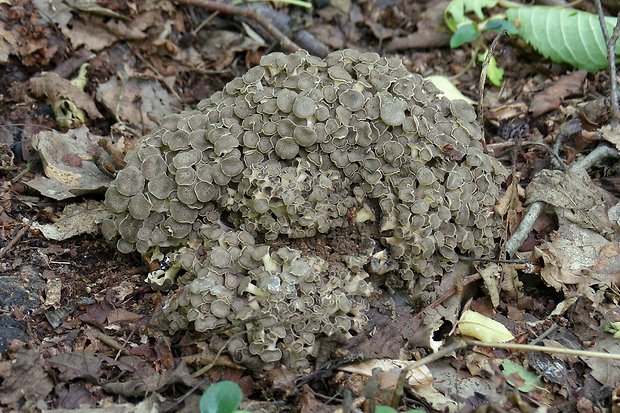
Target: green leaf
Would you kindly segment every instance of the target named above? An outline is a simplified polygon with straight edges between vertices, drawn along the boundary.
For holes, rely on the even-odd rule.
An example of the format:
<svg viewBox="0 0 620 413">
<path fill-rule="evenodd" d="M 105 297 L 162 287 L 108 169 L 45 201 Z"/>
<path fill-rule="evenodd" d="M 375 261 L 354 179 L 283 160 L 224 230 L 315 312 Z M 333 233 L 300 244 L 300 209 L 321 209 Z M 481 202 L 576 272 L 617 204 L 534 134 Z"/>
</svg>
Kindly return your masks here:
<svg viewBox="0 0 620 413">
<path fill-rule="evenodd" d="M 199 405 L 201 413 L 234 413 L 241 401 L 242 397 L 242 392 L 237 383 L 230 381 L 221 381 L 208 387 L 201 397 Z"/>
<path fill-rule="evenodd" d="M 483 20 L 484 16 L 482 10 L 483 8 L 494 7 L 498 2 L 498 0 L 452 0 L 444 12 L 444 20 L 452 32 L 454 32 L 462 25 L 473 21 L 464 15 L 469 12 L 474 12 L 479 20 Z"/>
<path fill-rule="evenodd" d="M 377 405 L 375 409 L 375 413 L 398 413 L 396 412 L 398 411 L 391 407 L 383 405 Z"/>
<path fill-rule="evenodd" d="M 568 64 L 576 68 L 592 72 L 608 67 L 606 48 L 598 17 L 594 14 L 567 8 L 558 8 L 546 6 L 532 6 L 506 10 L 506 15 L 517 27 L 519 36 L 541 54 L 555 62 Z M 607 31 L 611 33 L 616 23 L 616 18 L 606 17 Z M 619 56 L 620 44 L 616 48 L 616 56 Z"/>
<path fill-rule="evenodd" d="M 520 391 L 525 393 L 542 388 L 539 386 L 541 377 L 527 370 L 519 364 L 515 363 L 508 359 L 505 359 L 502 363 L 502 371 L 508 383 Z"/>
<path fill-rule="evenodd" d="M 502 19 L 490 19 L 484 24 L 483 31 L 488 32 L 496 32 L 498 33 L 504 31 L 511 35 L 515 35 L 518 34 L 518 31 L 514 24 L 510 21 Z"/>
<path fill-rule="evenodd" d="M 477 30 L 477 24 L 473 22 L 461 26 L 455 31 L 451 37 L 450 42 L 450 47 L 455 48 L 459 47 L 464 44 L 473 41 L 479 37 L 481 33 Z"/>
<path fill-rule="evenodd" d="M 498 66 L 496 60 L 494 56 L 492 56 L 489 61 L 489 64 L 487 68 L 487 78 L 495 87 L 500 87 L 502 82 L 504 73 L 504 69 Z M 478 55 L 479 61 L 484 63 L 488 51 L 485 52 Z"/>
</svg>

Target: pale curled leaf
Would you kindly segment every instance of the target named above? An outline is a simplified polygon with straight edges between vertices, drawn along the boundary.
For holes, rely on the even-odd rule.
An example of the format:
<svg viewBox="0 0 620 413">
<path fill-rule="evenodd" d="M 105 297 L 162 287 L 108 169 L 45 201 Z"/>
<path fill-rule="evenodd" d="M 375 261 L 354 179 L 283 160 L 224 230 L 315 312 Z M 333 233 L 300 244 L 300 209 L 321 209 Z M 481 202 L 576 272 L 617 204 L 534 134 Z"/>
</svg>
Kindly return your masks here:
<svg viewBox="0 0 620 413">
<path fill-rule="evenodd" d="M 439 75 L 432 75 L 424 78 L 431 82 L 441 91 L 443 96 L 444 96 L 450 100 L 454 100 L 461 99 L 473 105 L 475 102 L 461 93 L 460 91 L 447 77 Z"/>
<path fill-rule="evenodd" d="M 461 334 L 472 337 L 484 342 L 495 342 L 500 343 L 507 342 L 514 339 L 514 337 L 506 327 L 500 323 L 479 313 L 469 310 L 463 312 L 458 324 Z"/>
<path fill-rule="evenodd" d="M 415 362 L 411 361 L 390 359 L 370 359 L 355 363 L 346 365 L 339 368 L 342 371 L 364 375 L 370 377 L 372 376 L 372 371 L 377 368 L 383 372 L 396 371 L 397 375 L 400 373 L 401 369 L 406 368 Z M 407 373 L 407 383 L 411 386 L 418 386 L 427 385 L 432 383 L 432 374 L 427 366 L 421 366 L 414 369 L 410 369 Z"/>
</svg>

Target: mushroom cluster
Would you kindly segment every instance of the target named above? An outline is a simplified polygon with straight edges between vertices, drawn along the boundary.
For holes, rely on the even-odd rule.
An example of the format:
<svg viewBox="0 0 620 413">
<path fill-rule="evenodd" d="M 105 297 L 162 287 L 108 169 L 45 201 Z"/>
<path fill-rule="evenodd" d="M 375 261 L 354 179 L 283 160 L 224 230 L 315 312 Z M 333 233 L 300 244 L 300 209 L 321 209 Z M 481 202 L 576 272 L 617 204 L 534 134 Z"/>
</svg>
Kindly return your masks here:
<svg viewBox="0 0 620 413">
<path fill-rule="evenodd" d="M 508 172 L 499 162 L 482 151 L 481 129 L 472 106 L 461 100 L 449 101 L 430 83 L 405 68 L 401 60 L 348 49 L 332 53 L 323 60 L 303 52 L 287 55 L 278 52 L 263 56 L 259 64 L 199 104 L 197 109 L 167 116 L 158 131 L 144 138 L 138 149 L 127 156 L 127 164 L 106 193 L 105 203 L 114 216 L 102 223 L 102 233 L 123 253 L 136 251 L 154 258 L 166 257 L 173 267 L 153 272 L 148 279 L 154 287 L 165 290 L 175 286 L 163 309 L 170 331 L 191 327 L 199 331 L 228 327 L 230 354 L 239 361 L 268 368 L 279 362 L 298 368 L 306 363 L 318 334 L 359 334 L 366 320 L 364 313 L 371 290 L 370 275 L 395 288 L 403 288 L 421 302 L 433 299 L 433 285 L 458 259 L 458 254 L 480 257 L 492 255 L 502 223 L 492 210 Z M 292 248 L 294 241 L 314 239 L 345 231 L 357 231 L 361 244 L 335 259 L 316 248 Z"/>
</svg>

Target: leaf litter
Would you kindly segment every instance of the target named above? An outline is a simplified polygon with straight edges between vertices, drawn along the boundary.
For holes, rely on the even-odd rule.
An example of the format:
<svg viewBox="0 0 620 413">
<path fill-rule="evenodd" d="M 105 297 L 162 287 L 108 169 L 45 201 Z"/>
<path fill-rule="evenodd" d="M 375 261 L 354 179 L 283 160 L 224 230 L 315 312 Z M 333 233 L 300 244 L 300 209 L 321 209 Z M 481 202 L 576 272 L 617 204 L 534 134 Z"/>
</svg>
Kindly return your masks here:
<svg viewBox="0 0 620 413">
<path fill-rule="evenodd" d="M 256 377 L 195 337 L 162 337 L 149 330 L 149 320 L 162 298 L 141 284 L 147 269 L 133 257 L 119 257 L 94 237 L 83 235 L 77 240 L 66 239 L 97 221 L 86 213 L 98 209 L 83 203 L 82 214 L 71 211 L 75 198 L 104 189 L 134 138 L 154 129 L 162 115 L 210 95 L 259 59 L 269 37 L 223 16 L 213 16 L 193 8 L 190 18 L 172 2 L 155 2 L 146 6 L 108 4 L 85 10 L 76 1 L 26 2 L 17 7 L 0 4 L 10 12 L 0 22 L 0 62 L 13 62 L 42 71 L 29 79 L 33 93 L 25 101 L 65 98 L 84 111 L 86 127 L 62 134 L 55 131 L 40 133 L 33 143 L 43 162 L 46 177 L 26 171 L 14 182 L 0 189 L 0 215 L 10 218 L 0 228 L 0 246 L 4 251 L 0 271 L 20 274 L 21 288 L 26 293 L 30 282 L 45 273 L 47 280 L 61 279 L 60 294 L 54 281 L 38 291 L 44 304 L 65 312 L 53 326 L 41 311 L 14 304 L 10 317 L 29 326 L 29 335 L 8 343 L 8 351 L 0 363 L 0 404 L 6 408 L 73 409 L 81 405 L 114 404 L 118 411 L 158 411 L 200 383 L 191 373 L 212 365 L 206 376 L 213 382 L 228 377 L 243 384 L 250 401 L 276 387 L 282 390 L 279 403 L 309 411 L 337 411 L 346 387 L 365 400 L 383 401 L 372 390 L 377 384 L 390 395 L 398 389 L 398 370 L 371 371 L 380 360 L 400 367 L 445 347 L 463 326 L 460 315 L 478 312 L 486 329 L 526 341 L 535 341 L 554 325 L 572 333 L 540 339 L 545 345 L 617 353 L 617 339 L 602 331 L 604 323 L 618 321 L 618 213 L 613 209 L 614 199 L 585 174 L 546 170 L 537 175 L 523 174 L 527 202 L 543 201 L 551 212 L 541 218 L 556 228 L 540 225 L 537 239 L 519 254 L 530 259 L 528 264 L 479 265 L 479 274 L 469 283 L 467 271 L 457 271 L 441 280 L 442 301 L 426 309 L 412 309 L 405 298 L 387 292 L 369 314 L 373 334 L 321 343 L 315 375 L 299 387 L 295 383 L 305 374 L 275 370 L 265 379 Z M 409 407 L 454 411 L 491 404 L 509 406 L 510 385 L 527 392 L 532 403 L 552 404 L 573 401 L 584 406 L 605 387 L 619 387 L 617 362 L 588 357 L 576 358 L 508 354 L 505 350 L 476 347 L 471 352 L 457 352 L 420 370 L 425 386 L 408 387 L 405 394 L 420 400 Z M 438 12 L 396 2 L 380 2 L 376 5 L 335 1 L 311 14 L 315 24 L 334 34 L 328 45 L 346 44 L 373 51 L 384 41 L 390 49 L 402 49 L 398 42 L 414 44 L 410 15 Z M 606 93 L 605 86 L 577 71 L 565 76 L 553 67 L 541 77 L 559 80 L 541 93 L 523 97 L 512 107 L 500 96 L 489 110 L 499 120 L 526 115 L 523 107 L 546 119 L 548 130 L 540 132 L 541 139 L 549 139 L 565 119 L 561 112 L 586 99 L 582 87 Z M 59 35 L 76 49 L 115 57 L 92 61 L 84 92 L 56 73 L 41 73 L 52 61 L 61 62 Z M 422 74 L 456 72 L 465 66 L 467 56 L 446 50 L 407 51 L 405 61 Z M 364 374 L 325 368 L 331 361 L 346 358 L 361 353 L 367 366 Z M 507 90 L 520 90 L 519 74 L 532 70 L 523 62 L 504 57 L 516 74 L 506 73 Z M 517 166 L 525 169 L 536 163 L 550 169 L 546 156 L 527 146 Z M 22 241 L 7 249 L 24 218 L 35 222 Z M 15 113 L 15 104 L 4 123 L 33 119 L 31 112 Z M 448 41 L 418 22 L 418 36 L 436 37 L 436 42 Z M 474 70 L 459 80 L 463 91 L 477 82 Z M 513 144 L 498 131 L 490 136 L 490 145 Z M 510 203 L 511 220 L 517 220 L 524 212 Z M 278 12 L 297 17 L 306 13 L 288 7 Z M 188 397 L 185 408 L 196 412 L 197 397 Z M 48 128 L 56 127 L 54 120 L 42 115 Z M 15 135 L 11 148 L 28 137 Z M 16 32 L 28 37 L 27 45 L 17 40 Z M 510 356 L 510 371 L 499 366 Z M 585 383 L 590 392 L 580 392 L 585 377 L 592 380 Z M 12 180 L 16 175 L 8 168 L 2 171 Z M 22 165 L 18 155 L 8 163 Z M 39 193 L 28 193 L 22 181 Z M 63 202 L 53 204 L 38 194 Z M 497 154 L 508 165 L 509 155 Z M 570 141 L 564 149 L 575 150 Z M 157 397 L 143 399 L 152 391 Z"/>
</svg>

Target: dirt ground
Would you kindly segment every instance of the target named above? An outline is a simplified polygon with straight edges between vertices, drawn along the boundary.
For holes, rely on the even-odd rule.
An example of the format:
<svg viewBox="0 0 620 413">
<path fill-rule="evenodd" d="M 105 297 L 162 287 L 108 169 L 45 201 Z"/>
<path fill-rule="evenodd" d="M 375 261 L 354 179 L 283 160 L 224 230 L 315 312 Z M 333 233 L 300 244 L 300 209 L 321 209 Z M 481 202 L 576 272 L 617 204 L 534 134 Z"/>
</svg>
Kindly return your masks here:
<svg viewBox="0 0 620 413">
<path fill-rule="evenodd" d="M 102 145 L 118 156 L 143 135 L 154 130 L 161 115 L 195 105 L 253 66 L 269 51 L 287 50 L 251 18 L 219 12 L 183 1 L 133 2 L 100 0 L 86 5 L 72 1 L 0 1 L 0 411 L 87 411 L 94 406 L 110 412 L 198 412 L 198 398 L 210 383 L 225 379 L 237 382 L 244 393 L 243 409 L 254 411 L 336 412 L 373 411 L 378 404 L 389 405 L 399 388 L 394 371 L 366 375 L 341 369 L 365 359 L 418 360 L 430 354 L 433 343 L 453 343 L 455 322 L 446 315 L 442 326 L 425 326 L 419 316 L 424 309 L 410 307 L 406 296 L 394 291 L 389 300 L 377 299 L 369 315 L 372 339 L 324 340 L 312 368 L 299 372 L 278 368 L 266 372 L 247 370 L 219 352 L 216 343 L 192 332 L 167 336 L 150 324 L 164 297 L 144 283 L 150 269 L 137 254 L 124 255 L 105 243 L 97 231 L 58 241 L 39 226 L 61 222 L 63 230 L 83 224 L 59 221 L 68 206 L 94 211 L 103 199 L 104 183 L 91 181 L 87 190 L 60 189 L 44 176 L 39 152 L 32 145 L 37 132 L 66 131 L 86 125 L 89 135 L 113 138 Z M 498 247 L 515 231 L 528 205 L 537 199 L 547 205 L 517 254 L 528 263 L 495 264 L 491 275 L 473 268 L 451 293 L 434 303 L 485 314 L 509 329 L 518 343 L 620 354 L 620 341 L 603 328 L 620 320 L 620 272 L 617 211 L 612 208 L 620 196 L 618 166 L 612 161 L 601 162 L 579 178 L 555 174 L 525 189 L 543 169 L 558 171 L 548 151 L 561 138 L 557 152 L 567 166 L 577 162 L 599 145 L 604 128 L 610 122 L 608 72 L 587 73 L 549 62 L 516 38 L 504 38 L 494 55 L 505 71 L 502 86 L 485 86 L 484 123 L 487 150 L 511 170 L 513 197 L 505 215 L 506 232 Z M 417 387 L 408 385 L 394 407 L 424 411 L 497 412 L 620 412 L 620 362 L 597 358 L 469 345 L 426 364 Z M 455 82 L 464 95 L 477 101 L 480 64 L 469 66 L 473 45 L 449 49 L 450 34 L 442 20 L 447 2 L 392 0 L 315 0 L 313 9 L 268 2 L 256 3 L 265 18 L 313 54 L 349 48 L 400 56 L 409 70 L 422 75 L 459 75 Z M 89 63 L 84 86 L 77 93 L 69 85 L 85 61 Z M 568 223 L 561 209 L 594 224 L 586 228 Z M 51 102 L 61 99 L 78 103 L 81 113 L 64 104 L 54 112 Z M 80 169 L 84 160 L 65 155 L 62 163 Z M 574 208 L 549 201 L 560 193 Z M 592 12 L 596 10 L 588 0 L 578 6 Z M 113 175 L 116 165 L 98 165 Z M 503 361 L 509 360 L 518 367 L 509 371 Z"/>
</svg>

